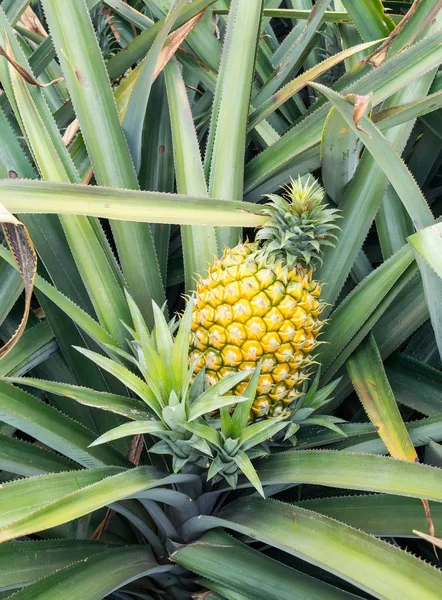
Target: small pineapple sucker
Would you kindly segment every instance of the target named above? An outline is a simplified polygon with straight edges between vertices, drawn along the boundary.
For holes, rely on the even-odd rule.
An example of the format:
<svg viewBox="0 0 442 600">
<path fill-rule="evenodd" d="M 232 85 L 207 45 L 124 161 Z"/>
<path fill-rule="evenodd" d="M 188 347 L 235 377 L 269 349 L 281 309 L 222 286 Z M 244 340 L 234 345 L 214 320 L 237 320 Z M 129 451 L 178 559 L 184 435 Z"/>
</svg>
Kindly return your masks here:
<svg viewBox="0 0 442 600">
<path fill-rule="evenodd" d="M 313 178 L 308 177 L 304 184 L 300 178 L 288 185 L 283 196 L 271 195 L 264 211 L 271 219 L 257 232 L 255 243 L 242 243 L 233 248 L 226 248 L 223 255 L 210 266 L 207 277 L 198 281 L 193 315 L 190 360 L 198 360 L 196 372 L 205 366 L 208 382 L 212 384 L 229 374 L 253 368 L 262 360 L 261 372 L 256 397 L 249 416 L 252 420 L 275 417 L 290 411 L 290 405 L 298 397 L 301 384 L 309 377 L 319 332 L 324 323 L 319 319 L 324 306 L 320 299 L 321 284 L 313 279 L 314 263 L 321 260 L 321 245 L 331 244 L 338 210 L 326 208 L 323 203 L 324 191 Z M 240 396 L 244 391 L 248 382 L 242 382 L 233 390 Z"/>
</svg>

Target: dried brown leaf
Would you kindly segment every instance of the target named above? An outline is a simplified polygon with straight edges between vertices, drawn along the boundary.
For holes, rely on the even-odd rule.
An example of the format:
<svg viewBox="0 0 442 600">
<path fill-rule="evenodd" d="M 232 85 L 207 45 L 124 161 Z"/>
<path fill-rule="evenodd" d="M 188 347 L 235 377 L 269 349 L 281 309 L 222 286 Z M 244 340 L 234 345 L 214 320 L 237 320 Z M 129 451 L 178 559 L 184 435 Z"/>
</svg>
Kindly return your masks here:
<svg viewBox="0 0 442 600">
<path fill-rule="evenodd" d="M 15 69 L 27 83 L 37 86 L 41 88 L 45 88 L 50 86 L 63 80 L 63 78 L 59 78 L 52 81 L 48 83 L 42 83 L 38 82 L 32 74 L 28 71 L 13 57 L 9 40 L 6 31 L 5 32 L 6 51 L 0 44 L 0 56 L 3 56 Z"/>
<path fill-rule="evenodd" d="M 18 341 L 23 333 L 26 326 L 30 310 L 30 305 L 33 291 L 37 265 L 37 256 L 31 239 L 25 226 L 15 217 L 0 203 L 0 220 L 5 238 L 12 253 L 16 261 L 24 282 L 25 296 L 25 307 L 22 319 L 17 329 L 11 338 L 0 349 L 0 359 L 6 355 L 15 345 Z"/>
<path fill-rule="evenodd" d="M 204 15 L 206 11 L 202 11 L 191 19 L 171 34 L 168 37 L 166 42 L 161 51 L 154 73 L 154 81 L 158 76 L 161 71 L 162 71 L 187 36 L 194 28 Z"/>
<path fill-rule="evenodd" d="M 414 2 L 407 13 L 397 26 L 393 30 L 383 43 L 372 53 L 364 59 L 361 62 L 373 65 L 374 67 L 378 67 L 385 61 L 388 56 L 389 51 L 394 41 L 398 36 L 406 25 L 416 12 L 419 5 L 421 4 L 422 0 L 414 0 Z M 441 8 L 440 6 L 436 6 L 427 16 L 423 25 L 415 34 L 414 39 L 421 33 L 423 28 L 430 22 Z"/>
<path fill-rule="evenodd" d="M 43 38 L 46 38 L 48 35 L 41 22 L 35 13 L 29 5 L 23 13 L 20 19 L 24 27 L 30 31 L 35 33 L 39 35 Z"/>
</svg>

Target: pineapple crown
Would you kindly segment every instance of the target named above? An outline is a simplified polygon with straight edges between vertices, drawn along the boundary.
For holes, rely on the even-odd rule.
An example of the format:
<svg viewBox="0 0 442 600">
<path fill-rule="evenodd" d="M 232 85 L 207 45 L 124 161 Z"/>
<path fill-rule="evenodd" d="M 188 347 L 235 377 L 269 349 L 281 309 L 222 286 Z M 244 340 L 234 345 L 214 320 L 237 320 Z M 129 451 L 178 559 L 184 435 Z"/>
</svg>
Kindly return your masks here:
<svg viewBox="0 0 442 600">
<path fill-rule="evenodd" d="M 316 262 L 322 262 L 321 255 L 323 245 L 333 245 L 331 238 L 336 238 L 332 231 L 338 228 L 334 222 L 338 216 L 338 210 L 327 208 L 323 203 L 325 193 L 323 189 L 313 177 L 308 176 L 304 182 L 300 177 L 286 186 L 284 196 L 273 194 L 267 196 L 270 201 L 265 207 L 264 213 L 270 216 L 271 220 L 264 225 L 257 235 L 257 240 L 263 241 L 265 245 L 257 252 L 265 255 L 267 261 L 288 263 L 290 269 L 297 264 L 310 265 Z"/>
</svg>

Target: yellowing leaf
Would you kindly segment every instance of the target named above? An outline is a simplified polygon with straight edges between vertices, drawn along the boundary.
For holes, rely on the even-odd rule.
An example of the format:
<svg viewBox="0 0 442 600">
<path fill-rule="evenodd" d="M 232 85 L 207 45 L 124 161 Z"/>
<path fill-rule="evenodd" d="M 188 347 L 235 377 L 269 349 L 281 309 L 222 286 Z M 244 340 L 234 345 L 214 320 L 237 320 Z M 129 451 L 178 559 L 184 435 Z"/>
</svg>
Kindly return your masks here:
<svg viewBox="0 0 442 600">
<path fill-rule="evenodd" d="M 384 369 L 382 359 L 373 336 L 370 334 L 360 345 L 355 353 L 348 359 L 347 366 L 352 382 L 364 408 L 392 457 L 413 461 L 417 461 L 417 455 L 410 437 L 400 414 L 395 398 Z"/>
</svg>

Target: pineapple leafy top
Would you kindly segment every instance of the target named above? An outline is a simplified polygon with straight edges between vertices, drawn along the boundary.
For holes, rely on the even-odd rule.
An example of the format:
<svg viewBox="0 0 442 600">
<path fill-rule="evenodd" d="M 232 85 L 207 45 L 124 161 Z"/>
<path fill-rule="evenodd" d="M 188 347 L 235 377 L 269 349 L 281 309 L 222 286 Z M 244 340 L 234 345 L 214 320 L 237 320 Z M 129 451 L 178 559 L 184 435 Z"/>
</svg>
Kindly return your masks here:
<svg viewBox="0 0 442 600">
<path fill-rule="evenodd" d="M 315 179 L 310 176 L 304 181 L 299 177 L 296 181 L 292 179 L 286 188 L 284 196 L 274 194 L 268 195 L 270 202 L 265 206 L 264 213 L 272 217 L 257 234 L 257 239 L 264 242 L 262 247 L 258 252 L 267 262 L 287 264 L 291 268 L 298 264 L 307 266 L 321 261 L 322 246 L 327 245 L 333 245 L 331 239 L 337 237 L 332 233 L 338 227 L 334 222 L 338 216 L 338 209 L 328 208 L 323 203 L 325 192 Z"/>
</svg>

